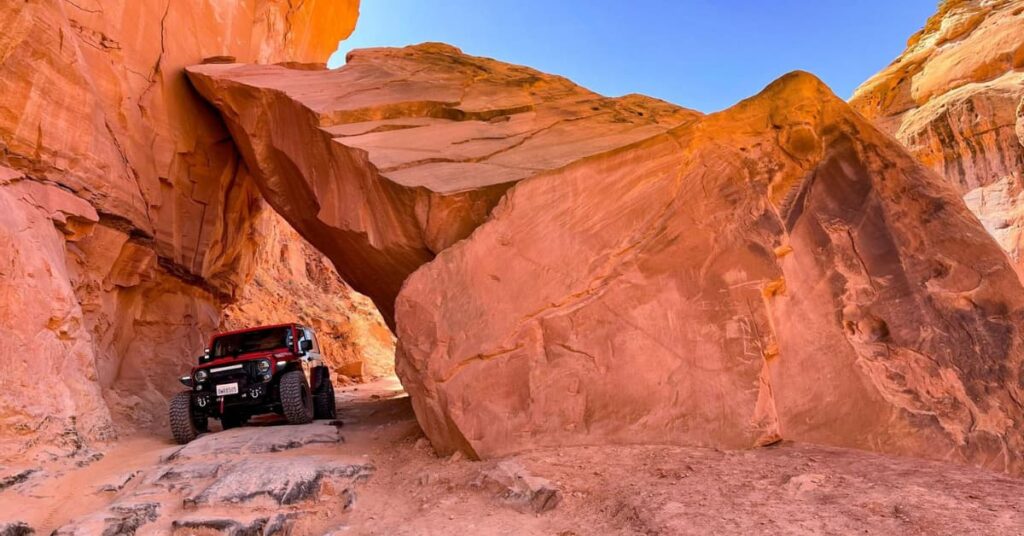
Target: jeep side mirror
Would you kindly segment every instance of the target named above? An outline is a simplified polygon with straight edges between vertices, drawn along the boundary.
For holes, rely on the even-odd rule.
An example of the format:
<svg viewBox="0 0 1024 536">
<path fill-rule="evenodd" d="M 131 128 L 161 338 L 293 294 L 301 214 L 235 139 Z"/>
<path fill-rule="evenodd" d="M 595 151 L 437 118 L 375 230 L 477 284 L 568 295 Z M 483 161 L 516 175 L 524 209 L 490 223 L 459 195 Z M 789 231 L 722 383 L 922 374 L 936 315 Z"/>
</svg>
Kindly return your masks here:
<svg viewBox="0 0 1024 536">
<path fill-rule="evenodd" d="M 193 386 L 193 380 L 191 376 L 192 375 L 187 375 L 180 377 L 179 380 L 182 384 L 190 388 L 194 387 Z"/>
<path fill-rule="evenodd" d="M 307 339 L 308 340 L 302 340 L 300 343 L 300 351 L 303 353 L 309 352 L 312 348 L 313 346 L 312 341 Z"/>
</svg>

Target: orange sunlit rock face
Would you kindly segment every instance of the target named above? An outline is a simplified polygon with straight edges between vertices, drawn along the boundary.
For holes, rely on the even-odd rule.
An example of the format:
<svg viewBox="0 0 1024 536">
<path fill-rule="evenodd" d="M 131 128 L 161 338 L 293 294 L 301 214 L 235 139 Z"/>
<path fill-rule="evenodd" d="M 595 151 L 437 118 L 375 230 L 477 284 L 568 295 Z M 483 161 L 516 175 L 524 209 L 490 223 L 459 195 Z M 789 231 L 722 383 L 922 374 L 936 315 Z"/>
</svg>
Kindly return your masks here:
<svg viewBox="0 0 1024 536">
<path fill-rule="evenodd" d="M 1010 266 L 952 190 L 807 74 L 783 77 L 752 100 L 631 147 L 516 186 L 483 227 L 410 277 L 398 300 L 399 367 L 429 433 L 441 446 L 491 457 L 529 446 L 618 442 L 673 442 L 743 448 L 787 439 L 960 460 L 1000 468 L 1021 469 L 1020 345 L 1017 324 L 1024 295 Z"/>
<path fill-rule="evenodd" d="M 1024 4 L 1018 1 L 977 2 L 973 1 L 945 1 L 922 31 L 912 37 L 905 52 L 890 65 L 859 87 L 850 103 L 885 131 L 895 136 L 919 160 L 942 175 L 959 190 L 966 203 L 1014 261 L 1018 273 L 1024 273 L 1024 190 L 1022 186 L 1024 162 Z"/>
<path fill-rule="evenodd" d="M 356 51 L 342 70 L 316 71 L 241 65 L 207 65 L 188 68 L 196 88 L 220 110 L 267 200 L 329 257 L 356 289 L 370 294 L 398 329 L 398 371 L 427 434 L 438 451 L 492 457 L 540 446 L 605 443 L 670 443 L 747 447 L 788 439 L 963 461 L 1013 471 L 1021 470 L 1020 321 L 1024 290 L 999 247 L 966 208 L 956 191 L 807 73 L 788 74 L 751 99 L 709 117 L 638 96 L 607 100 L 558 77 L 465 54 L 449 46 L 430 44 L 405 48 Z"/>
<path fill-rule="evenodd" d="M 641 95 L 606 99 L 558 77 L 492 60 L 465 56 L 449 45 L 427 44 L 403 49 L 373 49 L 351 52 L 346 67 L 329 72 L 274 66 L 210 64 L 187 69 L 197 89 L 219 109 L 267 200 L 316 247 L 334 260 L 343 278 L 375 301 L 387 320 L 393 318 L 394 300 L 407 276 L 442 250 L 473 232 L 509 187 L 516 182 L 643 139 L 700 115 Z"/>
<path fill-rule="evenodd" d="M 150 2 L 123 0 L 4 2 L 0 9 L 0 203 L 4 206 L 0 236 L 7 261 L 0 284 L 4 290 L 0 313 L 1 362 L 6 370 L 0 402 L 0 456 L 47 443 L 40 437 L 65 436 L 69 451 L 78 451 L 78 440 L 112 437 L 116 424 L 160 425 L 175 378 L 202 347 L 205 336 L 218 325 L 221 303 L 233 299 L 253 273 L 255 245 L 250 231 L 261 200 L 217 114 L 194 93 L 181 68 L 212 56 L 231 56 L 243 61 L 322 61 L 354 27 L 358 1 L 306 1 L 294 8 L 289 1 L 217 0 Z"/>
</svg>

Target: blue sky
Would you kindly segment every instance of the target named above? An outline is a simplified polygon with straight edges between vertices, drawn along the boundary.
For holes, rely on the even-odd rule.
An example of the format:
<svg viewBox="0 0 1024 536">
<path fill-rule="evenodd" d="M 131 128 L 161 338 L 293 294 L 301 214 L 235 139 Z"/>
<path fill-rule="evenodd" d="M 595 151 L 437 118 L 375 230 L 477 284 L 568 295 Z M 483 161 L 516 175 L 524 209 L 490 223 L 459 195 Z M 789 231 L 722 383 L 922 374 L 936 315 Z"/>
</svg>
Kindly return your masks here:
<svg viewBox="0 0 1024 536">
<path fill-rule="evenodd" d="M 445 0 L 362 0 L 360 18 L 353 36 L 341 43 L 328 65 L 340 66 L 348 49 L 376 46 L 399 46 L 427 41 L 448 42 L 470 53 L 528 66 L 567 77 L 597 92 L 611 96 L 639 92 L 706 112 L 717 111 L 753 94 L 784 73 L 797 69 L 808 70 L 827 82 L 839 96 L 847 99 L 857 85 L 892 61 L 904 49 L 907 38 L 936 10 L 936 0 Z"/>
</svg>

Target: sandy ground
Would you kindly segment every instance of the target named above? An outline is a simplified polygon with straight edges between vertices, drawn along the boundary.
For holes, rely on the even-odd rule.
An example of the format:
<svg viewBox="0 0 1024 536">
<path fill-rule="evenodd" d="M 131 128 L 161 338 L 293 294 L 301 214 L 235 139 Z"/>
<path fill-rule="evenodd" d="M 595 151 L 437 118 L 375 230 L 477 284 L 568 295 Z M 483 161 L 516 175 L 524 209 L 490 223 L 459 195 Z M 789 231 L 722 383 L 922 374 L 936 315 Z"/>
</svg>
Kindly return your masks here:
<svg viewBox="0 0 1024 536">
<path fill-rule="evenodd" d="M 512 458 L 529 476 L 547 480 L 560 500 L 554 508 L 538 514 L 517 495 L 481 477 L 495 470 L 498 462 L 438 458 L 423 438 L 406 397 L 395 379 L 338 389 L 340 424 L 323 422 L 294 428 L 269 419 L 242 429 L 205 435 L 182 450 L 163 437 L 138 437 L 119 442 L 99 460 L 81 467 L 45 468 L 25 481 L 0 491 L 0 521 L 22 521 L 43 534 L 191 534 L 343 534 L 374 535 L 509 534 L 573 536 L 605 534 L 1024 534 L 1024 480 L 955 465 L 798 444 L 735 452 L 665 446 L 547 448 Z M 240 494 L 224 493 L 225 482 L 250 491 Z M 280 467 L 267 476 L 249 467 Z M 263 487 L 286 491 L 284 505 L 273 490 L 263 493 Z M 154 510 L 140 510 L 138 505 L 157 505 Z M 286 499 L 298 489 L 299 501 Z"/>
</svg>

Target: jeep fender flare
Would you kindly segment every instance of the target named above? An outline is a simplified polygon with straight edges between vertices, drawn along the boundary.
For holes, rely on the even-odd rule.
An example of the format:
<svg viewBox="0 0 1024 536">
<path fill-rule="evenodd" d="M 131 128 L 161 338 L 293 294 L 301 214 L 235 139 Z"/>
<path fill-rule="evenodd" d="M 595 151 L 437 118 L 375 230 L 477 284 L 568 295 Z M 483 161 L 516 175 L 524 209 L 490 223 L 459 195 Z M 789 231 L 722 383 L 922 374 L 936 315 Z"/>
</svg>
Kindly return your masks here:
<svg viewBox="0 0 1024 536">
<path fill-rule="evenodd" d="M 322 363 L 311 368 L 311 387 L 313 392 L 315 393 L 319 392 L 324 384 L 330 381 L 330 370 Z"/>
</svg>

